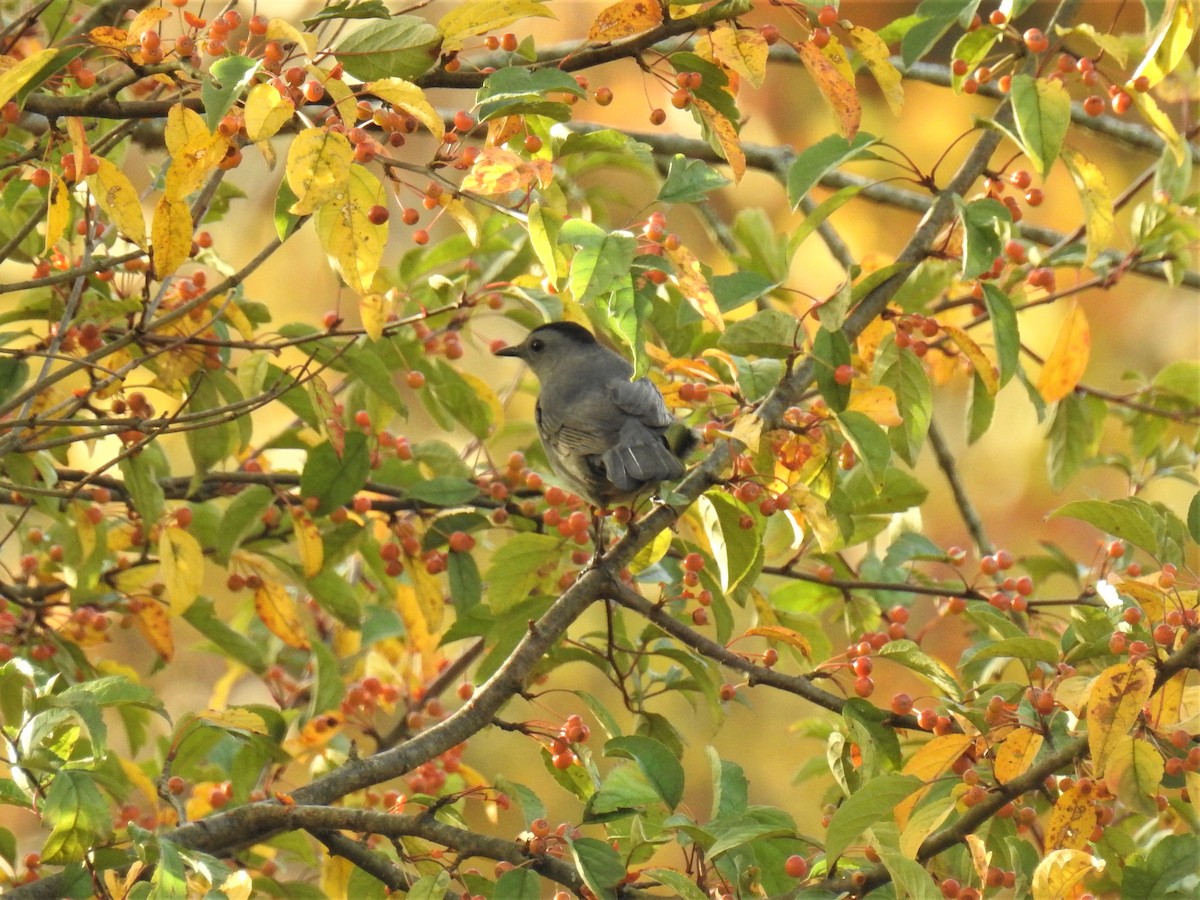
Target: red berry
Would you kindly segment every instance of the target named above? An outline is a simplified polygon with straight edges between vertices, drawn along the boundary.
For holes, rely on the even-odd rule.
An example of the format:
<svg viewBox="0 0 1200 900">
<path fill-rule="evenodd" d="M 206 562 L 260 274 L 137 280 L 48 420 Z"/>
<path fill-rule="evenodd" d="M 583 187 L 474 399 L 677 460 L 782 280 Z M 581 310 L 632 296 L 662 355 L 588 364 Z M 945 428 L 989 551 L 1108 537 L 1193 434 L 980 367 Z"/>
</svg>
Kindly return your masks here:
<svg viewBox="0 0 1200 900">
<path fill-rule="evenodd" d="M 809 869 L 809 864 L 805 857 L 795 854 L 788 857 L 785 863 L 785 871 L 789 877 L 797 879 L 802 879 L 807 876 Z"/>
<path fill-rule="evenodd" d="M 1101 115 L 1103 113 L 1105 105 L 1103 98 L 1098 95 L 1089 95 L 1083 102 L 1083 109 L 1086 114 L 1093 117 Z"/>
<path fill-rule="evenodd" d="M 834 376 L 835 382 L 840 385 L 847 385 L 851 383 L 854 375 L 854 370 L 852 366 L 848 364 L 842 364 L 835 369 Z"/>
<path fill-rule="evenodd" d="M 1032 188 L 1025 193 L 1025 200 L 1028 206 L 1035 207 L 1040 206 L 1044 200 L 1044 194 L 1040 189 Z"/>
<path fill-rule="evenodd" d="M 838 11 L 836 7 L 827 4 L 820 9 L 817 16 L 819 24 L 826 27 L 832 27 L 838 24 Z"/>
<path fill-rule="evenodd" d="M 891 708 L 894 713 L 898 715 L 907 715 L 911 713 L 914 705 L 912 697 L 906 693 L 902 692 L 894 695 L 891 701 Z"/>
<path fill-rule="evenodd" d="M 368 210 L 367 217 L 370 222 L 375 225 L 382 225 L 387 222 L 389 216 L 389 212 L 386 206 L 380 205 L 374 205 Z"/>
<path fill-rule="evenodd" d="M 1046 51 L 1049 46 L 1049 41 L 1045 34 L 1038 28 L 1030 28 L 1024 32 L 1023 37 L 1026 46 L 1032 53 L 1040 53 Z"/>
</svg>

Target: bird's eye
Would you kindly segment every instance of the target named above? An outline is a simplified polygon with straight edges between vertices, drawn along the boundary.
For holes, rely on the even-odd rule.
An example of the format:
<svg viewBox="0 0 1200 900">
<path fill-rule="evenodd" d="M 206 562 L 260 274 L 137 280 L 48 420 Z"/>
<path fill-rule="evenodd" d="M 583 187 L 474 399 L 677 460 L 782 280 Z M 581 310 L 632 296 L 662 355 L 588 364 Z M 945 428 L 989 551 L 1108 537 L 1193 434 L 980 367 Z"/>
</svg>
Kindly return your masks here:
<svg viewBox="0 0 1200 900">
<path fill-rule="evenodd" d="M 544 349 L 545 343 L 540 339 L 535 339 L 530 342 L 530 350 L 534 352 L 539 352 Z"/>
</svg>

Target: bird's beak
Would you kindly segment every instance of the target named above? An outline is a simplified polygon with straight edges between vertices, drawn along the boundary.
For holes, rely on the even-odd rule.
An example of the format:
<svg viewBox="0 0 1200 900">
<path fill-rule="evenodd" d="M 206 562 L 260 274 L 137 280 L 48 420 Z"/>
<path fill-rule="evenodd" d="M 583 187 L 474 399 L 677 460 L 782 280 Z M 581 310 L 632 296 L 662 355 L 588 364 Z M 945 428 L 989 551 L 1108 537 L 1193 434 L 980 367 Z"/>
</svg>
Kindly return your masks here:
<svg viewBox="0 0 1200 900">
<path fill-rule="evenodd" d="M 520 345 L 505 347 L 495 351 L 493 355 L 504 357 L 523 358 L 522 349 Z"/>
</svg>

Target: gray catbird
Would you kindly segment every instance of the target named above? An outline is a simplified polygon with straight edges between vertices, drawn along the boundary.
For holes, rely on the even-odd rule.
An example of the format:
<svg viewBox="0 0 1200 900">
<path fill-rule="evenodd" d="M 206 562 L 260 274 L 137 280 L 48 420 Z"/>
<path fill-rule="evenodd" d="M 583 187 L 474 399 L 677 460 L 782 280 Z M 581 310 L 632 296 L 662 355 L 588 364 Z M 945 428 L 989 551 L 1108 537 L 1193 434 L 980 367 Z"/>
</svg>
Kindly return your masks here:
<svg viewBox="0 0 1200 900">
<path fill-rule="evenodd" d="M 680 479 L 685 470 L 681 459 L 696 439 L 690 430 L 674 449 L 668 442 L 667 429 L 676 423 L 657 388 L 646 377 L 631 382 L 632 366 L 618 354 L 598 343 L 589 330 L 568 321 L 536 327 L 521 344 L 496 351 L 496 355 L 523 359 L 541 382 L 536 408 L 536 421 L 540 437 L 552 467 L 574 491 L 599 508 L 627 503 L 665 480 Z"/>
</svg>

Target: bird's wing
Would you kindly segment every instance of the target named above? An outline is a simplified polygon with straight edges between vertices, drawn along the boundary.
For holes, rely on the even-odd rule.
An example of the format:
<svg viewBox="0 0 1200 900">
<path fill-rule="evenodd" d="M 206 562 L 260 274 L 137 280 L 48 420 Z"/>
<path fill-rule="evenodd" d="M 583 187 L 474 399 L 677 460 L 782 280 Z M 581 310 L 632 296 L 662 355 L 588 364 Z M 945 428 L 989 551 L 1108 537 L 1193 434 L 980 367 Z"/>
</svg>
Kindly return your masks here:
<svg viewBox="0 0 1200 900">
<path fill-rule="evenodd" d="M 667 408 L 660 392 L 648 379 L 642 378 L 632 382 L 622 379 L 612 382 L 610 389 L 612 398 L 618 407 L 626 414 L 638 420 L 647 427 L 663 429 L 671 425 L 674 420 Z"/>
<path fill-rule="evenodd" d="M 601 454 L 610 447 L 617 438 L 621 424 L 619 420 L 614 422 L 612 405 L 604 399 L 594 395 L 580 397 L 558 416 L 548 414 L 544 404 L 539 400 L 537 411 L 539 430 L 561 456 L 589 456 Z"/>
</svg>

